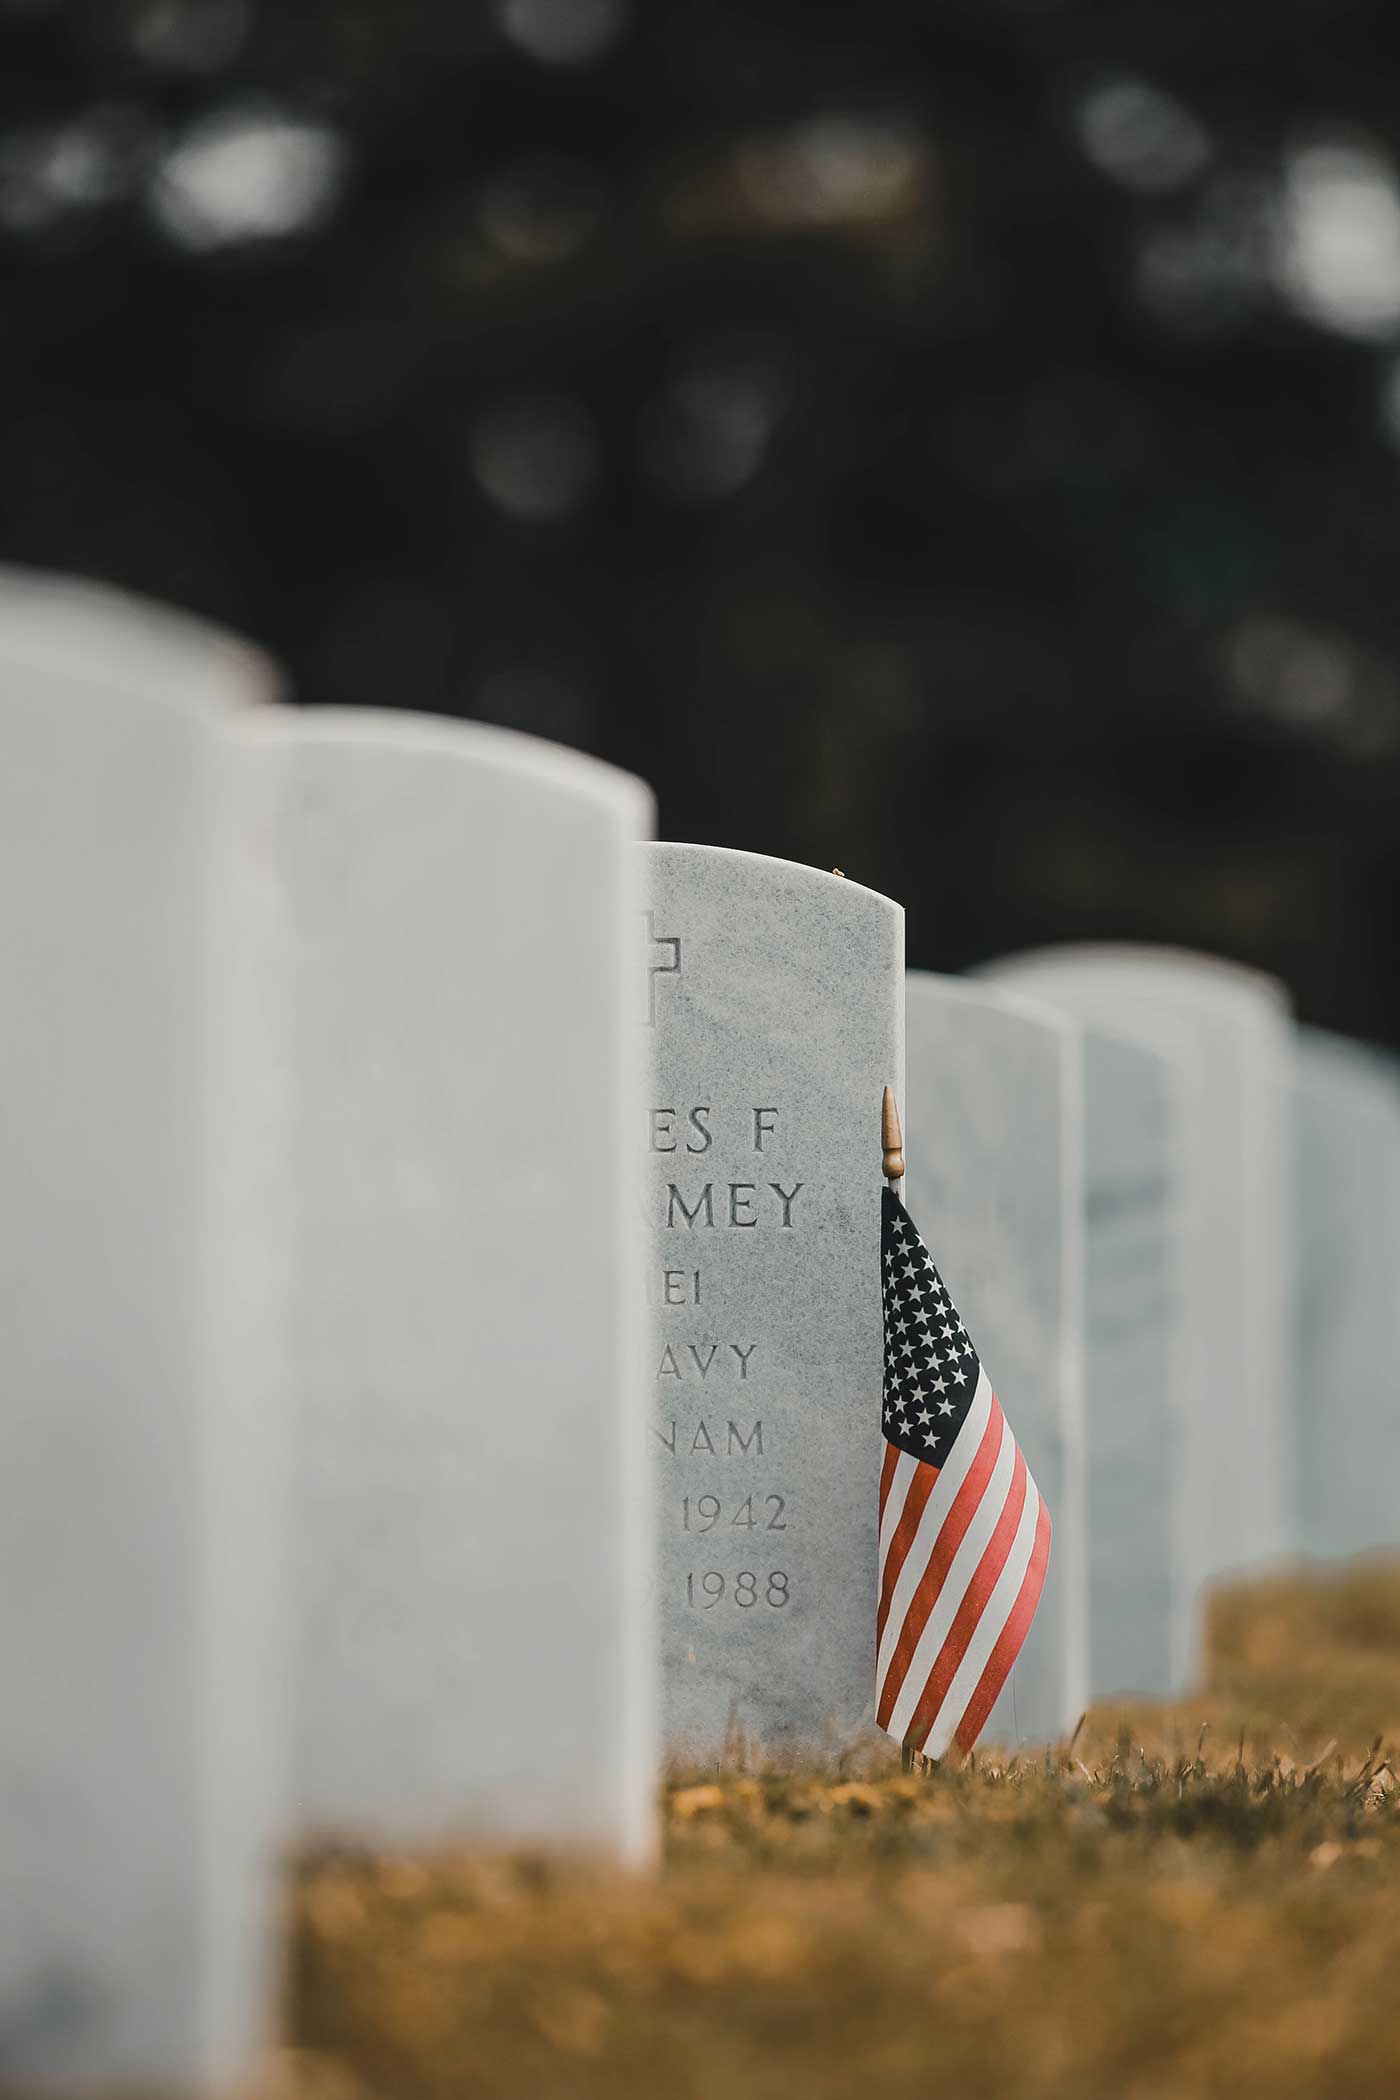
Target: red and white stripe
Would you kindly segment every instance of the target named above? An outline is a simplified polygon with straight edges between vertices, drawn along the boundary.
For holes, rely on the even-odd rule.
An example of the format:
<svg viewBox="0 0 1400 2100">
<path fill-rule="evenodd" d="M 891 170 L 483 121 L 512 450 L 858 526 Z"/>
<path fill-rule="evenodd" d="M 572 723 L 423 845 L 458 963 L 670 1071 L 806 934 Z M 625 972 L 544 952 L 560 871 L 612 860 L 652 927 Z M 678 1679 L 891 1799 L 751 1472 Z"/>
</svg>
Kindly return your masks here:
<svg viewBox="0 0 1400 2100">
<path fill-rule="evenodd" d="M 980 1368 L 972 1405 L 941 1468 L 926 1464 L 887 1441 L 880 1488 L 877 1721 L 891 1736 L 930 1757 L 941 1758 L 954 1742 L 965 1756 L 977 1740 L 1025 1639 L 1043 1588 L 1050 1547 L 1051 1521 L 985 1372 Z"/>
</svg>

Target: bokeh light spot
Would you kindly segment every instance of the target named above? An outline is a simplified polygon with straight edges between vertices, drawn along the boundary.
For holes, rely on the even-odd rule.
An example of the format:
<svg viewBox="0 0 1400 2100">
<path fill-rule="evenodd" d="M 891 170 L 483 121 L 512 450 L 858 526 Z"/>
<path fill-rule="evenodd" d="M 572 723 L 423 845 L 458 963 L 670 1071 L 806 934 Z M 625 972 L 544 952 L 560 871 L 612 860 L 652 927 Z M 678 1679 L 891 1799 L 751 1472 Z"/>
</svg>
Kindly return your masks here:
<svg viewBox="0 0 1400 2100">
<path fill-rule="evenodd" d="M 1091 162 L 1105 174 L 1129 188 L 1146 193 L 1164 193 L 1185 184 L 1203 171 L 1211 156 L 1210 141 L 1202 125 L 1178 100 L 1141 78 L 1122 77 L 1101 82 L 1084 93 L 1077 111 L 1077 129 L 1081 147 Z"/>
<path fill-rule="evenodd" d="M 1287 161 L 1278 260 L 1279 287 L 1298 313 L 1324 327 L 1362 340 L 1386 340 L 1400 331 L 1400 194 L 1393 164 L 1379 148 L 1355 142 L 1310 144 L 1293 152 Z"/>
<path fill-rule="evenodd" d="M 565 396 L 535 395 L 507 400 L 481 414 L 470 428 L 469 449 L 472 466 L 481 488 L 499 508 L 514 518 L 530 522 L 560 521 L 577 511 L 600 470 L 600 447 L 591 421 L 579 403 Z"/>
<path fill-rule="evenodd" d="M 151 64 L 189 73 L 214 72 L 232 61 L 243 44 L 251 24 L 250 0 L 144 0 L 135 7 L 130 33 L 133 46 Z"/>
<path fill-rule="evenodd" d="M 840 114 L 811 119 L 775 136 L 754 139 L 739 149 L 739 178 L 752 209 L 772 225 L 850 225 L 878 222 L 907 209 L 916 197 L 928 163 L 925 143 L 914 128 L 902 120 Z"/>
<path fill-rule="evenodd" d="M 497 15 L 508 37 L 523 51 L 541 63 L 559 66 L 583 65 L 598 59 L 619 40 L 629 19 L 628 0 L 498 0 Z"/>
<path fill-rule="evenodd" d="M 698 348 L 651 406 L 643 422 L 642 449 L 647 471 L 670 493 L 683 501 L 700 503 L 724 500 L 750 481 L 762 463 L 788 392 L 787 357 L 782 343 L 758 340 L 717 343 Z"/>
<path fill-rule="evenodd" d="M 1316 634 L 1294 622 L 1280 619 L 1254 618 L 1240 623 L 1229 644 L 1229 665 L 1239 692 L 1253 705 L 1283 721 L 1299 725 L 1321 723 L 1341 715 L 1351 697 L 1355 677 L 1350 652 L 1330 638 Z"/>
<path fill-rule="evenodd" d="M 1231 173 L 1210 181 L 1188 215 L 1142 231 L 1134 265 L 1136 294 L 1157 320 L 1182 334 L 1211 335 L 1236 327 L 1273 298 L 1276 246 L 1276 201 L 1270 185 L 1252 176 Z"/>
<path fill-rule="evenodd" d="M 98 108 L 62 125 L 24 128 L 0 145 L 0 224 L 17 233 L 37 231 L 70 213 L 93 209 L 125 193 L 138 178 L 148 147 L 147 129 L 136 111 L 115 105 Z"/>
<path fill-rule="evenodd" d="M 221 110 L 192 124 L 168 151 L 158 171 L 151 195 L 153 213 L 170 237 L 184 246 L 199 250 L 308 232 L 330 215 L 339 199 L 344 183 L 346 155 L 338 135 L 321 123 L 293 117 L 261 105 Z"/>
</svg>

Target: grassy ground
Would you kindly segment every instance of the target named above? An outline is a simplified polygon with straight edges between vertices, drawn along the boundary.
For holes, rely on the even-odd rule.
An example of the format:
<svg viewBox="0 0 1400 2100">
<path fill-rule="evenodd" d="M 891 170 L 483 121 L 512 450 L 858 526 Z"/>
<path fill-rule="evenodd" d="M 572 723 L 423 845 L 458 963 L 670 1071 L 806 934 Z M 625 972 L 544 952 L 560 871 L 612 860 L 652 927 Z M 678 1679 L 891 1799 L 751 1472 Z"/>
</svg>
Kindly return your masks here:
<svg viewBox="0 0 1400 2100">
<path fill-rule="evenodd" d="M 1178 1707 L 1094 1711 L 1072 1745 L 1030 1762 L 980 1751 L 972 1768 L 907 1775 L 877 1746 L 862 1769 L 676 1774 L 667 1789 L 666 1867 L 653 1886 L 516 1859 L 325 1856 L 306 1862 L 295 1889 L 286 2051 L 272 2081 L 278 2100 L 434 2100 L 491 2094 L 518 2100 L 697 2100 L 701 2097 L 1016 2100 L 1334 2100 L 1400 2094 L 1400 1797 L 1387 1755 L 1400 1741 L 1400 1568 L 1366 1563 L 1337 1576 L 1253 1585 L 1217 1600 L 1206 1690 Z"/>
</svg>

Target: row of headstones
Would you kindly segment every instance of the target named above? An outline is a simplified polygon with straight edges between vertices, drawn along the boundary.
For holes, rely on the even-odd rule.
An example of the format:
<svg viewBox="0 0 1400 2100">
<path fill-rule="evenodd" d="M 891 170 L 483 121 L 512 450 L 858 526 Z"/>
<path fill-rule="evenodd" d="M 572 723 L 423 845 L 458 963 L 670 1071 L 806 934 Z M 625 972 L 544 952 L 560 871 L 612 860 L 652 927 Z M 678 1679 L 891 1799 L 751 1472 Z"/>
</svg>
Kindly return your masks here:
<svg viewBox="0 0 1400 2100">
<path fill-rule="evenodd" d="M 871 1723 L 881 1095 L 892 1083 L 906 1112 L 910 1201 L 1000 1390 L 1057 1526 L 1045 1603 L 989 1735 L 1034 1740 L 1070 1726 L 1090 1691 L 1170 1693 L 1190 1678 L 1204 1583 L 1294 1545 L 1339 1552 L 1396 1538 L 1395 1302 L 1384 1273 L 1400 1191 L 1400 1096 L 1385 1061 L 1292 1032 L 1270 985 L 1199 959 L 1069 950 L 999 966 L 1000 984 L 908 976 L 898 906 L 834 875 L 707 847 L 646 847 L 651 805 L 639 784 L 577 755 L 463 724 L 277 709 L 270 668 L 244 647 L 98 591 L 15 576 L 0 583 L 0 1423 L 0 2083 L 211 2085 L 240 2064 L 268 2004 L 276 1855 L 320 1832 L 404 1846 L 466 1833 L 650 1856 L 657 1756 L 864 1739 Z"/>
</svg>

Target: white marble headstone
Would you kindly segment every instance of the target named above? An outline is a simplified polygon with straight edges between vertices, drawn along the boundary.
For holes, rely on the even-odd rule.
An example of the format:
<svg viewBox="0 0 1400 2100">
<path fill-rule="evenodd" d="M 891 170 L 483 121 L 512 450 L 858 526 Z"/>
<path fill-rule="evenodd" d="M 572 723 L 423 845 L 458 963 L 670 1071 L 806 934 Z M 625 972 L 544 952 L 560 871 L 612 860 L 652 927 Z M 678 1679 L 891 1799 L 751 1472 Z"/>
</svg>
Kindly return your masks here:
<svg viewBox="0 0 1400 2100">
<path fill-rule="evenodd" d="M 1179 1119 L 1174 1068 L 1168 1059 L 1138 1041 L 1086 1024 L 1084 1042 L 1086 1255 L 1085 1271 L 1091 1651 L 1090 1674 L 1093 1698 L 1126 1695 L 1157 1697 L 1186 1690 L 1194 1624 L 1193 1587 L 1175 1552 L 1176 1529 L 1183 1519 L 1174 1429 L 1182 1404 L 1180 1318 L 1184 1253 L 1177 1154 Z"/>
<path fill-rule="evenodd" d="M 643 1055 L 635 1019 L 641 974 L 637 842 L 649 828 L 651 799 L 637 781 L 579 755 L 499 730 L 397 714 L 321 712 L 250 731 L 241 754 L 255 865 L 247 880 L 264 896 L 286 1021 L 292 1361 L 293 1724 L 296 1830 L 411 1845 L 464 1836 L 598 1848 L 639 1861 L 652 1846 L 656 1739 L 641 1308 L 636 1290 Z"/>
<path fill-rule="evenodd" d="M 1310 1554 L 1344 1555 L 1379 1547 L 1400 1548 L 1400 1292 L 1395 1283 L 1400 1250 L 1400 1068 L 1392 1054 L 1307 1028 L 1297 1038 L 1297 1086 L 1299 1281 L 1298 1289 L 1299 1545 Z"/>
<path fill-rule="evenodd" d="M 222 967 L 220 757 L 231 722 L 276 684 L 258 655 L 196 624 L 91 586 L 6 572 L 0 584 L 0 1510 L 0 2087 L 176 2091 L 228 2080 L 261 2040 L 268 1979 L 275 1847 L 285 1828 L 278 1689 L 275 1525 L 265 1519 L 275 1463 L 275 1384 L 259 1333 L 236 1368 L 226 1360 L 229 1222 L 210 1132 L 217 1059 L 210 990 Z"/>
<path fill-rule="evenodd" d="M 912 971 L 907 982 L 906 1201 L 984 1363 L 1052 1519 L 1052 1549 L 1045 1590 L 1024 1647 L 984 1733 L 990 1742 L 1041 1742 L 1072 1728 L 1087 1701 L 1088 1659 L 1083 1361 L 1083 1141 L 1078 1030 L 1062 1017 L 993 987 Z"/>
<path fill-rule="evenodd" d="M 1193 1596 L 1218 1576 L 1264 1563 L 1289 1548 L 1294 1490 L 1291 1303 L 1293 1279 L 1291 1031 L 1285 997 L 1272 979 L 1214 958 L 1169 949 L 1090 945 L 1042 951 L 998 962 L 985 973 L 1108 1029 L 1125 1031 L 1152 1045 L 1173 1064 L 1180 1109 L 1179 1139 L 1183 1267 L 1180 1307 L 1182 1422 L 1178 1446 L 1177 1565 Z M 1199 1620 L 1182 1666 L 1194 1669 Z"/>
<path fill-rule="evenodd" d="M 649 1384 L 652 1452 L 658 1471 L 659 1570 L 666 1738 L 676 1755 L 710 1757 L 738 1730 L 752 1742 L 793 1748 L 859 1735 L 873 1716 L 878 1473 L 881 1453 L 880 1104 L 886 1083 L 903 1093 L 903 912 L 887 898 L 823 871 L 738 852 L 670 843 L 650 848 L 641 1026 L 652 1055 L 648 1165 L 648 1297 L 659 1326 Z"/>
</svg>

